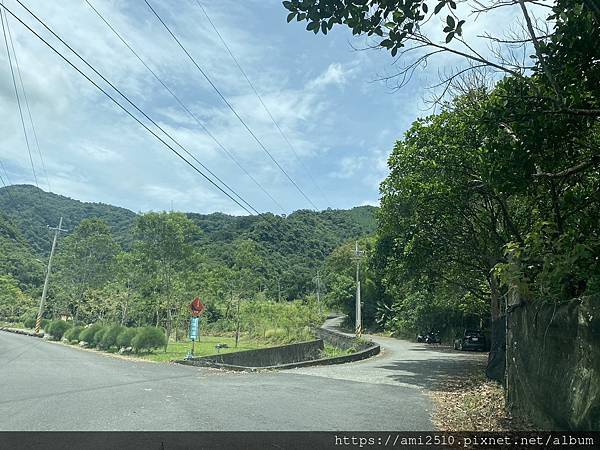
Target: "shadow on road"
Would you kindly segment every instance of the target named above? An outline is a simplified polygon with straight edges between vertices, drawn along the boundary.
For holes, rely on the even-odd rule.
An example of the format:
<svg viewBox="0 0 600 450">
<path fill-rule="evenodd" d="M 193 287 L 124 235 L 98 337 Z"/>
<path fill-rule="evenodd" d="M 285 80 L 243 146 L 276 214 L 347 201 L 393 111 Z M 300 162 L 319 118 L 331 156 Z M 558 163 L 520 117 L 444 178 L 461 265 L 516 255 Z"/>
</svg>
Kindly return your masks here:
<svg viewBox="0 0 600 450">
<path fill-rule="evenodd" d="M 485 354 L 476 354 L 469 358 L 440 358 L 396 361 L 379 367 L 392 372 L 387 376 L 397 382 L 417 386 L 432 391 L 451 391 L 457 389 L 462 385 L 461 381 L 476 377 L 481 377 L 484 371 L 487 360 Z"/>
</svg>

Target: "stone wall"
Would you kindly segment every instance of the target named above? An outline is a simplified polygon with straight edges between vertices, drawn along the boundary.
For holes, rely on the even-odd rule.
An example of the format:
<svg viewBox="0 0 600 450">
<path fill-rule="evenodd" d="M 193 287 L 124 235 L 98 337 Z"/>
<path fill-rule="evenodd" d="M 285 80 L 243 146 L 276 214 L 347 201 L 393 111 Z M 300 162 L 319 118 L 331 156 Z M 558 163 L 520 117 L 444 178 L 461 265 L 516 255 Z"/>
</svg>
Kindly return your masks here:
<svg viewBox="0 0 600 450">
<path fill-rule="evenodd" d="M 587 297 L 559 304 L 525 303 L 514 304 L 510 307 L 508 317 L 508 372 L 507 385 L 508 403 L 515 413 L 526 417 L 538 426 L 552 429 L 587 430 L 600 431 L 600 299 Z"/>
</svg>

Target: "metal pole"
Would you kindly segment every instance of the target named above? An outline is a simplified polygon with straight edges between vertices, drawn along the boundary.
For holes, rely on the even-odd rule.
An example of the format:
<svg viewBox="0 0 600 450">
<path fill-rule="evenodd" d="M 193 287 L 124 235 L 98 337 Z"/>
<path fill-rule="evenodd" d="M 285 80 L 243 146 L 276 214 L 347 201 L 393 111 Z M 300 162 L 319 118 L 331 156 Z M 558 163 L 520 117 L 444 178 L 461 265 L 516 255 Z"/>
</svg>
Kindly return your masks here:
<svg viewBox="0 0 600 450">
<path fill-rule="evenodd" d="M 45 302 L 47 294 L 52 262 L 53 257 L 56 246 L 58 235 L 60 231 L 67 231 L 61 229 L 63 217 L 60 217 L 59 223 L 58 227 L 54 229 L 55 233 L 52 244 L 51 251 L 49 258 L 43 290 L 42 295 L 39 306 L 35 327 L 35 334 L 39 333 L 41 327 L 41 323 L 44 310 Z"/>
</svg>

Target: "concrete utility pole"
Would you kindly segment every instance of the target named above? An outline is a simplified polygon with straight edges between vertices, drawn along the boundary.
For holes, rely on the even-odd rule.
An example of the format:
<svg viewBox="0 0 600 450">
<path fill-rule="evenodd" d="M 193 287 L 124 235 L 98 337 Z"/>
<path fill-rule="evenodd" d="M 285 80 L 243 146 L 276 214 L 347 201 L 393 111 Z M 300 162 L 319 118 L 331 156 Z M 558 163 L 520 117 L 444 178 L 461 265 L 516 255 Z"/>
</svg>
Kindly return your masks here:
<svg viewBox="0 0 600 450">
<path fill-rule="evenodd" d="M 59 233 L 62 231 L 64 232 L 68 231 L 61 228 L 62 224 L 62 216 L 60 219 L 58 227 L 54 228 L 48 226 L 48 228 L 55 231 L 47 268 L 44 286 L 37 317 L 35 327 L 35 334 L 39 333 L 41 326 L 42 317 L 44 310 L 45 303 L 49 281 L 50 274 L 52 261 Z"/>
<path fill-rule="evenodd" d="M 355 248 L 355 254 L 354 258 L 356 261 L 356 318 L 355 333 L 357 337 L 360 337 L 362 333 L 362 323 L 361 300 L 360 275 L 360 260 L 364 255 L 364 251 L 360 251 L 358 241 L 356 241 Z"/>
<path fill-rule="evenodd" d="M 320 284 L 321 278 L 319 272 L 319 270 L 317 270 L 317 274 L 315 278 L 313 280 L 316 284 L 316 290 L 317 302 L 319 306 L 319 311 L 321 315 L 322 313 L 322 306 L 320 298 Z"/>
<path fill-rule="evenodd" d="M 279 277 L 277 280 L 278 288 L 278 302 L 281 302 L 281 285 Z"/>
</svg>

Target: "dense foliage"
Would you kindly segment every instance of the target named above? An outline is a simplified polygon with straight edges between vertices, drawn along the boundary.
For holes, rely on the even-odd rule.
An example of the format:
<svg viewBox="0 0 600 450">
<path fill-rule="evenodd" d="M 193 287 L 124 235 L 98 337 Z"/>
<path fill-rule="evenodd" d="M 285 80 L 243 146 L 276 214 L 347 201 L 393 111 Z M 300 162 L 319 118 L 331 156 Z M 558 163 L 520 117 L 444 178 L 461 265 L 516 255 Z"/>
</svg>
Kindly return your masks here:
<svg viewBox="0 0 600 450">
<path fill-rule="evenodd" d="M 45 193 L 30 186 L 11 186 L 0 190 L 1 203 L 11 214 L 0 222 L 7 245 L 0 249 L 0 267 L 6 275 L 0 275 L 0 316 L 14 321 L 27 312 L 35 317 L 35 308 L 42 286 L 47 242 L 32 234 L 22 223 L 40 223 L 50 216 L 45 205 L 65 214 L 63 226 L 70 230 L 60 236 L 53 264 L 46 310 L 46 317 L 68 316 L 78 325 L 98 322 L 117 324 L 108 331 L 98 326 L 81 331 L 85 342 L 107 348 L 116 344 L 120 335 L 117 326 L 163 326 L 168 336 L 178 339 L 184 336 L 189 317 L 189 302 L 199 294 L 206 305 L 205 323 L 220 323 L 214 327 L 215 331 L 231 333 L 236 330 L 240 316 L 240 333 L 282 342 L 307 337 L 306 328 L 322 320 L 323 306 L 317 311 L 308 298 L 315 290 L 313 279 L 327 256 L 345 240 L 370 234 L 375 230 L 374 207 L 361 207 L 350 210 L 298 211 L 286 217 L 264 214 L 259 216 L 239 217 L 216 214 L 149 213 L 136 215 L 120 208 L 111 209 L 109 205 L 85 204 L 63 197 Z M 9 200 L 16 196 L 20 200 L 18 206 Z M 239 315 L 237 309 L 238 299 L 241 303 Z M 131 343 L 131 335 L 123 342 Z"/>
<path fill-rule="evenodd" d="M 490 313 L 496 319 L 507 305 L 507 297 L 519 292 L 521 300 L 555 302 L 600 292 L 600 63 L 600 11 L 594 1 L 559 0 L 535 6 L 523 0 L 504 4 L 477 2 L 466 5 L 480 14 L 499 8 L 517 8 L 523 20 L 521 29 L 511 30 L 510 41 L 504 36 L 483 35 L 493 50 L 489 56 L 480 54 L 462 36 L 462 28 L 469 24 L 459 16 L 465 12 L 452 1 L 401 1 L 291 0 L 282 3 L 289 12 L 288 20 L 307 21 L 307 31 L 327 33 L 336 25 L 347 26 L 355 34 L 374 35 L 376 44 L 398 57 L 400 85 L 409 78 L 412 70 L 443 54 L 459 56 L 470 65 L 442 79 L 441 113 L 416 121 L 395 147 L 389 159 L 390 174 L 381 185 L 382 201 L 376 250 L 370 260 L 371 275 L 385 286 L 375 318 L 389 329 L 401 332 L 480 325 Z M 482 68 L 505 74 L 487 83 L 481 76 L 460 77 Z M 435 15 L 443 19 L 443 43 L 428 24 Z M 529 64 L 515 57 L 520 51 L 532 53 Z M 340 276 L 340 286 L 350 298 L 348 274 L 345 284 Z M 449 102 L 447 92 L 459 93 Z"/>
</svg>

